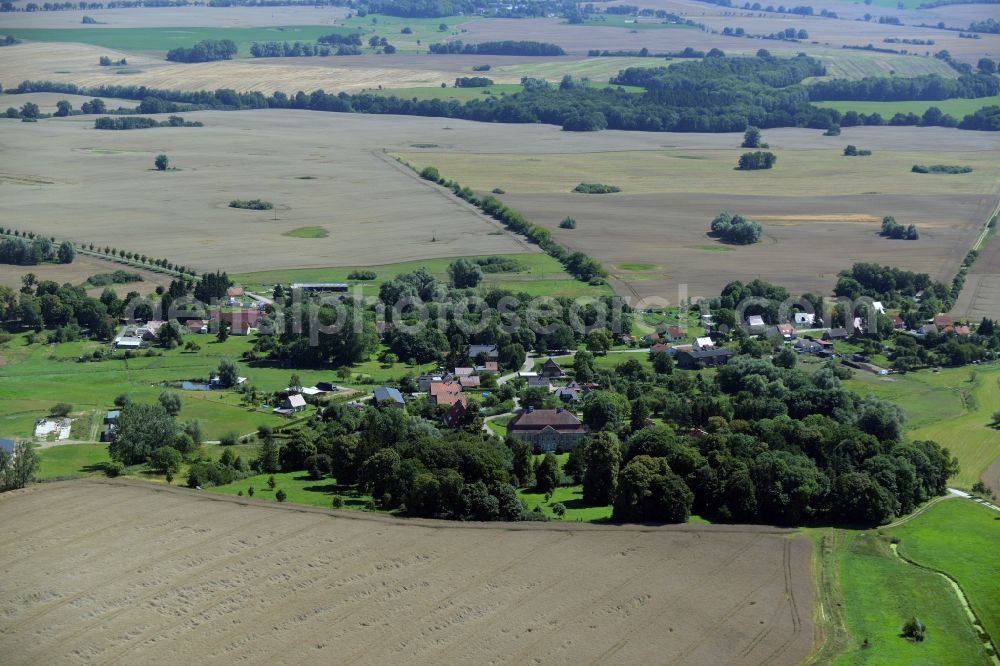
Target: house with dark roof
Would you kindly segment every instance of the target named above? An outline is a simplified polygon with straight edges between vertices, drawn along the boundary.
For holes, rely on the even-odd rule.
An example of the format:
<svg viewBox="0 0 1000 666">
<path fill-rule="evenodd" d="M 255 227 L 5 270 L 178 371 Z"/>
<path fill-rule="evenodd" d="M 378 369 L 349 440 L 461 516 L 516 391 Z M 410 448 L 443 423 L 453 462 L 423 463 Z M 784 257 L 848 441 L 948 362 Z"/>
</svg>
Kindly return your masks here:
<svg viewBox="0 0 1000 666">
<path fill-rule="evenodd" d="M 446 427 L 453 428 L 459 425 L 467 412 L 467 407 L 464 401 L 456 401 L 449 409 L 443 417 L 443 422 Z"/>
<path fill-rule="evenodd" d="M 676 356 L 676 361 L 679 368 L 684 369 L 696 369 L 710 367 L 717 367 L 727 364 L 731 357 L 735 355 L 733 351 L 723 348 L 714 348 L 712 349 L 701 349 L 679 350 Z"/>
<path fill-rule="evenodd" d="M 550 357 L 541 367 L 539 374 L 542 377 L 551 379 L 554 378 L 561 378 L 565 376 L 565 374 L 560 366 Z"/>
<path fill-rule="evenodd" d="M 823 339 L 828 340 L 845 340 L 849 338 L 850 334 L 846 328 L 839 327 L 828 329 L 823 333 Z"/>
<path fill-rule="evenodd" d="M 377 406 L 381 406 L 386 405 L 402 409 L 405 405 L 403 397 L 398 389 L 389 387 L 378 387 L 373 390 L 373 400 Z"/>
<path fill-rule="evenodd" d="M 794 350 L 800 353 L 818 353 L 824 350 L 824 347 L 816 341 L 803 339 L 795 343 Z"/>
<path fill-rule="evenodd" d="M 528 408 L 519 412 L 507 425 L 507 433 L 544 452 L 574 449 L 587 434 L 586 428 L 572 412 L 562 408 L 552 410 Z"/>
<path fill-rule="evenodd" d="M 468 346 L 468 355 L 474 362 L 480 354 L 485 354 L 488 360 L 497 360 L 499 355 L 498 348 L 496 344 L 474 344 Z"/>
</svg>

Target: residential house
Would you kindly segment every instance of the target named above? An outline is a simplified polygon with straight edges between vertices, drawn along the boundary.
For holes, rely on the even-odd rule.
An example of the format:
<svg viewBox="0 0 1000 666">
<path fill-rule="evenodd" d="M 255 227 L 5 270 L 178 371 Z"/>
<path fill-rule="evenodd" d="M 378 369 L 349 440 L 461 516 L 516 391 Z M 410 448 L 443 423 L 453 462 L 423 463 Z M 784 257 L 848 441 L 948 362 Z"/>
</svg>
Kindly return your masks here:
<svg viewBox="0 0 1000 666">
<path fill-rule="evenodd" d="M 499 372 L 499 366 L 498 362 L 494 361 L 488 361 L 483 364 L 476 366 L 476 372 L 480 374 L 495 374 Z"/>
<path fill-rule="evenodd" d="M 559 387 L 555 392 L 556 397 L 561 401 L 565 403 L 574 403 L 580 400 L 582 389 L 568 387 Z"/>
<path fill-rule="evenodd" d="M 572 412 L 562 408 L 551 410 L 529 408 L 521 411 L 508 423 L 507 430 L 508 434 L 518 438 L 544 452 L 574 449 L 587 434 L 586 428 Z"/>
<path fill-rule="evenodd" d="M 183 325 L 186 330 L 191 333 L 203 334 L 208 332 L 208 322 L 203 319 L 190 319 L 185 321 Z"/>
<path fill-rule="evenodd" d="M 890 320 L 895 330 L 901 330 L 905 328 L 905 323 L 903 319 L 898 315 L 891 315 Z"/>
<path fill-rule="evenodd" d="M 446 427 L 453 428 L 459 425 L 462 421 L 467 411 L 467 407 L 465 401 L 463 400 L 454 403 L 449 409 L 443 417 L 443 422 Z"/>
<path fill-rule="evenodd" d="M 841 327 L 835 328 L 827 329 L 823 334 L 823 339 L 832 341 L 837 340 L 846 340 L 851 336 L 846 329 Z"/>
<path fill-rule="evenodd" d="M 273 410 L 276 413 L 290 415 L 305 410 L 307 405 L 304 398 L 301 394 L 292 394 L 283 398 L 279 406 Z"/>
<path fill-rule="evenodd" d="M 779 324 L 776 326 L 777 332 L 784 340 L 792 340 L 796 338 L 797 333 L 794 327 L 791 324 L 786 323 L 782 324 Z"/>
<path fill-rule="evenodd" d="M 880 301 L 873 301 L 872 307 L 877 313 L 882 314 L 886 314 L 885 309 L 883 305 Z"/>
<path fill-rule="evenodd" d="M 939 331 L 938 332 L 938 327 L 934 324 L 926 324 L 918 328 L 916 332 L 919 337 L 923 337 L 929 335 L 937 335 Z"/>
<path fill-rule="evenodd" d="M 793 321 L 796 326 L 810 327 L 814 325 L 816 318 L 814 314 L 805 312 L 796 312 L 793 316 Z"/>
<path fill-rule="evenodd" d="M 428 389 L 429 397 L 432 403 L 439 405 L 451 405 L 460 400 L 465 400 L 461 394 L 462 389 L 460 384 L 452 382 L 442 382 L 431 384 Z"/>
<path fill-rule="evenodd" d="M 939 314 L 934 317 L 932 323 L 940 329 L 945 328 L 949 326 L 953 326 L 954 324 L 953 318 L 949 315 Z"/>
<path fill-rule="evenodd" d="M 476 389 L 480 388 L 480 377 L 472 375 L 473 376 L 465 376 L 459 378 L 459 383 L 463 390 Z"/>
<path fill-rule="evenodd" d="M 560 366 L 551 357 L 542 365 L 539 375 L 543 377 L 551 379 L 565 377 L 565 374 Z"/>
<path fill-rule="evenodd" d="M 155 339 L 159 330 L 164 324 L 166 322 L 159 320 L 151 320 L 142 326 L 136 329 L 136 335 L 145 341 L 151 341 Z"/>
<path fill-rule="evenodd" d="M 225 312 L 213 311 L 210 315 L 210 320 L 213 324 L 213 329 L 218 330 L 219 326 L 224 323 L 232 335 L 248 335 L 252 329 L 256 329 L 258 323 L 262 316 L 261 311 L 254 309 L 243 309 Z"/>
<path fill-rule="evenodd" d="M 228 298 L 233 299 L 243 298 L 245 295 L 245 291 L 243 287 L 233 286 L 228 288 L 226 294 Z"/>
<path fill-rule="evenodd" d="M 669 341 L 680 341 L 685 339 L 686 335 L 684 329 L 679 326 L 669 326 L 663 334 L 663 338 Z"/>
<path fill-rule="evenodd" d="M 668 344 L 664 343 L 659 343 L 651 346 L 649 351 L 653 354 L 666 353 L 670 353 L 671 348 Z"/>
<path fill-rule="evenodd" d="M 763 333 L 766 329 L 767 325 L 762 316 L 758 315 L 751 315 L 746 318 L 745 323 L 746 327 L 750 332 L 759 333 Z"/>
<path fill-rule="evenodd" d="M 381 406 L 386 405 L 402 409 L 405 405 L 403 397 L 398 389 L 389 387 L 377 387 L 373 392 L 373 400 L 377 406 Z"/>
<path fill-rule="evenodd" d="M 727 364 L 731 357 L 734 356 L 734 352 L 724 348 L 712 348 L 710 349 L 700 349 L 682 350 L 678 351 L 676 358 L 678 367 L 685 369 L 695 369 L 705 367 L 715 367 Z"/>
<path fill-rule="evenodd" d="M 550 379 L 547 377 L 535 375 L 527 378 L 527 388 L 542 388 L 549 392 L 552 388 Z"/>
<path fill-rule="evenodd" d="M 432 384 L 441 383 L 444 381 L 442 376 L 438 375 L 433 375 L 425 374 L 417 377 L 417 386 L 419 392 L 427 392 Z"/>
<path fill-rule="evenodd" d="M 967 325 L 962 325 L 960 324 L 953 327 L 953 331 L 956 335 L 961 336 L 968 336 L 971 332 L 971 328 Z"/>
<path fill-rule="evenodd" d="M 802 339 L 795 343 L 794 350 L 800 353 L 817 353 L 823 351 L 824 347 L 816 341 Z"/>
<path fill-rule="evenodd" d="M 474 375 L 474 367 L 456 367 L 452 374 L 456 377 L 466 377 Z"/>
<path fill-rule="evenodd" d="M 499 353 L 497 345 L 493 344 L 473 344 L 468 347 L 468 356 L 475 361 L 479 356 L 481 354 L 485 354 L 488 360 L 498 360 Z"/>
<path fill-rule="evenodd" d="M 709 337 L 697 337 L 692 349 L 697 350 L 710 350 L 715 348 L 714 341 Z"/>
</svg>

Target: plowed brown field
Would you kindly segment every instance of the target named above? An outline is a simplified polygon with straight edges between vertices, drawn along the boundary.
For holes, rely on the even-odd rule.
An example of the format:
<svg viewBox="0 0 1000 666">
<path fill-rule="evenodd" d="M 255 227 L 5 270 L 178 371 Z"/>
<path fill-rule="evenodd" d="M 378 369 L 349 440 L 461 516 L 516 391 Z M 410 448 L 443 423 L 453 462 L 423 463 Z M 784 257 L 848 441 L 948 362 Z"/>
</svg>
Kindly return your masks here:
<svg viewBox="0 0 1000 666">
<path fill-rule="evenodd" d="M 623 527 L 564 524 L 464 524 L 418 521 L 269 504 L 126 482 L 77 481 L 33 488 L 0 498 L 0 524 L 6 536 L 0 548 L 0 638 L 5 664 L 52 663 L 407 663 L 525 663 L 794 664 L 806 657 L 813 641 L 808 541 L 774 528 L 730 526 Z"/>
</svg>

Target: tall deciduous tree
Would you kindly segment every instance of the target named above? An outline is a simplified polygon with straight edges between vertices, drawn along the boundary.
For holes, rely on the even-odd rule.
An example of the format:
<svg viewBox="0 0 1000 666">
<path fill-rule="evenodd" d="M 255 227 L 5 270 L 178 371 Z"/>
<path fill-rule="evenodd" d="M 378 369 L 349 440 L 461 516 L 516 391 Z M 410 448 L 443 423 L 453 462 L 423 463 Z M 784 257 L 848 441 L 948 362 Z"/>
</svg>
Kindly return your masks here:
<svg viewBox="0 0 1000 666">
<path fill-rule="evenodd" d="M 586 446 L 584 453 L 585 463 L 585 468 L 583 476 L 583 500 L 592 505 L 603 505 L 610 504 L 614 499 L 621 458 L 620 442 L 615 434 L 608 432 L 600 432 Z"/>
</svg>

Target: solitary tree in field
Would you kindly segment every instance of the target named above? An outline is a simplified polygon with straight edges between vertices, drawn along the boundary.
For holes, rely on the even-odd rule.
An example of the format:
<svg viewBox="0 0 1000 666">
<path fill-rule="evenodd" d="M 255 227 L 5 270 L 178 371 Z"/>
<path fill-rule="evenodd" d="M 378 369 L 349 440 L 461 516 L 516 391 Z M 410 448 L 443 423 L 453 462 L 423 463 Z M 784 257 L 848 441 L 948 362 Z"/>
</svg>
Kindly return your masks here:
<svg viewBox="0 0 1000 666">
<path fill-rule="evenodd" d="M 155 159 L 154 164 L 157 170 L 163 171 L 167 170 L 169 165 L 169 161 L 168 157 L 164 154 L 158 154 Z"/>
<path fill-rule="evenodd" d="M 740 147 L 747 148 L 759 148 L 760 146 L 761 134 L 759 129 L 753 126 L 749 126 L 745 132 L 743 141 Z"/>
<path fill-rule="evenodd" d="M 57 109 L 53 116 L 60 117 L 64 117 L 70 115 L 72 108 L 71 104 L 65 100 L 61 100 L 57 102 Z"/>
<path fill-rule="evenodd" d="M 170 416 L 175 416 L 180 412 L 182 405 L 182 401 L 180 397 L 177 393 L 164 391 L 160 394 L 159 399 L 160 403 Z"/>
</svg>

